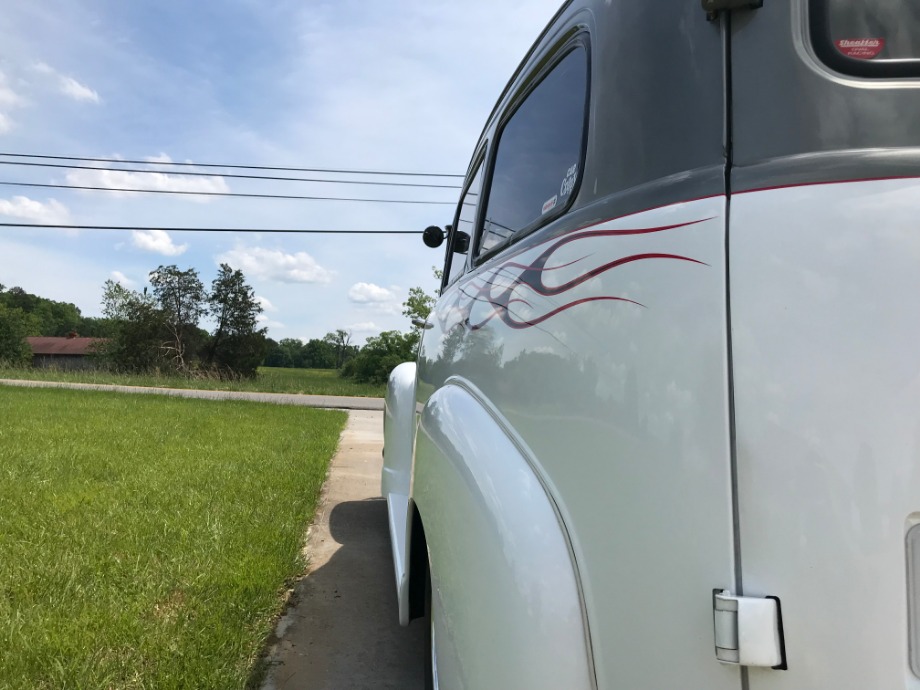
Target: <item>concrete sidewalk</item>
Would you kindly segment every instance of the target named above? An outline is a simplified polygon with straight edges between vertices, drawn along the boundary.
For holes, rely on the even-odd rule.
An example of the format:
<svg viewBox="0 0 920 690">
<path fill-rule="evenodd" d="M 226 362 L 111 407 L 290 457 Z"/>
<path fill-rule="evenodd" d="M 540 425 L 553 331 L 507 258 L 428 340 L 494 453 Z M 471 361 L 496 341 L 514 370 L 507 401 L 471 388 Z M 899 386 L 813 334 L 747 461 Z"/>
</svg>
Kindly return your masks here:
<svg viewBox="0 0 920 690">
<path fill-rule="evenodd" d="M 424 687 L 425 622 L 418 620 L 405 629 L 399 626 L 385 500 L 379 497 L 383 439 L 381 412 L 352 411 L 340 442 L 308 540 L 309 567 L 307 576 L 296 586 L 293 604 L 276 628 L 276 640 L 267 653 L 270 667 L 262 690 L 419 689 Z"/>
<path fill-rule="evenodd" d="M 383 411 L 385 401 L 381 398 L 290 394 L 228 391 L 215 391 L 192 389 L 183 389 L 97 384 L 55 382 L 8 379 L 0 379 L 0 385 L 42 388 L 59 388 L 141 394 L 166 395 L 181 397 L 220 400 L 242 400 L 290 405 L 351 410 L 370 410 Z"/>
</svg>

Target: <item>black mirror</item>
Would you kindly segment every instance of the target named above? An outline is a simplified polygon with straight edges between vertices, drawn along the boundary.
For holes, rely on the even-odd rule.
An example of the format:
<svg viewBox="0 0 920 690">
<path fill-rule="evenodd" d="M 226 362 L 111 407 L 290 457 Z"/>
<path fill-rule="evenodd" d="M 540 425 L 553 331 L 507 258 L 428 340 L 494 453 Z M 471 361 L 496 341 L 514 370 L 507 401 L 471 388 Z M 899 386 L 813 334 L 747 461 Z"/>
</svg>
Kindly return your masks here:
<svg viewBox="0 0 920 690">
<path fill-rule="evenodd" d="M 445 236 L 444 230 L 437 226 L 428 226 L 423 232 L 423 241 L 425 245 L 431 248 L 437 248 L 443 243 Z"/>
<path fill-rule="evenodd" d="M 470 235 L 463 231 L 458 231 L 453 235 L 452 246 L 452 251 L 461 254 L 465 254 L 468 252 L 470 244 Z"/>
</svg>

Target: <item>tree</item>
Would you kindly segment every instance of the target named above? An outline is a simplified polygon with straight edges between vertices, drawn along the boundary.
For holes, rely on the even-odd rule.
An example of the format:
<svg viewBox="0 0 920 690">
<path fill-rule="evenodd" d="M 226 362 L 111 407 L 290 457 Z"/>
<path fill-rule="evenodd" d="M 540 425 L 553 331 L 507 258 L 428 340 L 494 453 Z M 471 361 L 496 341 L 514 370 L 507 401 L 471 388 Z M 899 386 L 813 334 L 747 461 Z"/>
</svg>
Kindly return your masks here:
<svg viewBox="0 0 920 690">
<path fill-rule="evenodd" d="M 161 266 L 149 274 L 149 281 L 153 289 L 153 294 L 164 317 L 164 324 L 169 336 L 163 346 L 176 369 L 183 371 L 187 370 L 191 353 L 194 349 L 199 320 L 206 312 L 204 286 L 200 279 L 196 270 L 192 268 L 182 271 L 176 265 Z"/>
<path fill-rule="evenodd" d="M 383 332 L 377 336 L 369 338 L 364 346 L 353 359 L 348 362 L 342 371 L 342 376 L 353 378 L 359 382 L 384 383 L 388 380 L 390 372 L 399 364 L 413 359 L 418 342 L 418 335 L 412 332 L 408 333 L 402 333 L 396 330 Z"/>
<path fill-rule="evenodd" d="M 301 348 L 302 356 L 294 366 L 307 368 L 328 369 L 337 369 L 338 357 L 336 345 L 325 339 L 309 339 Z M 343 355 L 343 365 L 349 356 L 354 356 L 354 346 L 347 345 Z"/>
<path fill-rule="evenodd" d="M 337 362 L 337 348 L 333 341 L 337 338 L 336 334 L 327 334 L 326 339 L 313 338 L 304 343 L 301 339 L 285 338 L 278 343 L 268 339 L 268 352 L 264 362 L 265 366 L 296 368 L 335 369 Z M 344 361 L 357 354 L 358 348 L 349 344 L 344 349 Z"/>
<path fill-rule="evenodd" d="M 436 302 L 439 291 L 435 289 L 435 294 L 431 295 L 425 292 L 423 288 L 419 287 L 414 287 L 409 289 L 409 294 L 406 300 L 403 304 L 403 315 L 412 320 L 428 321 L 427 320 Z M 433 266 L 432 269 L 435 279 L 440 283 L 442 275 L 442 271 Z M 411 330 L 413 333 L 420 334 L 421 329 L 413 323 Z"/>
<path fill-rule="evenodd" d="M 78 328 L 82 317 L 79 309 L 74 304 L 55 301 L 32 294 L 19 287 L 14 287 L 7 291 L 4 289 L 0 290 L 0 303 L 8 308 L 19 309 L 25 313 L 33 316 L 37 331 L 36 335 L 51 336 L 64 336 Z"/>
<path fill-rule="evenodd" d="M 146 289 L 142 292 L 127 289 L 115 281 L 109 280 L 104 284 L 102 307 L 109 324 L 109 340 L 100 346 L 99 353 L 115 368 L 127 371 L 146 371 L 153 368 L 160 362 L 162 341 L 164 336 L 164 317 L 153 296 L 148 294 Z"/>
<path fill-rule="evenodd" d="M 328 333 L 322 339 L 334 348 L 335 356 L 335 368 L 341 368 L 348 356 L 351 350 L 350 344 L 352 335 L 351 332 L 343 329 L 338 329 L 334 332 Z"/>
<path fill-rule="evenodd" d="M 210 365 L 245 376 L 253 376 L 264 357 L 267 345 L 265 338 L 266 328 L 257 329 L 258 317 L 263 311 L 261 304 L 256 300 L 253 288 L 246 284 L 244 274 L 238 269 L 233 269 L 227 264 L 222 264 L 207 296 L 208 312 L 216 323 L 207 350 L 206 363 Z"/>
<path fill-rule="evenodd" d="M 15 308 L 8 308 L 0 302 L 0 363 L 12 366 L 23 366 L 29 364 L 33 353 L 27 342 L 26 337 L 35 333 L 36 329 L 36 320 L 21 309 Z"/>
<path fill-rule="evenodd" d="M 266 354 L 262 365 L 269 367 L 288 367 L 291 365 L 285 361 L 284 352 L 281 348 L 280 343 L 270 338 L 266 338 Z"/>
<path fill-rule="evenodd" d="M 304 344 L 300 339 L 292 338 L 283 338 L 279 343 L 279 348 L 283 362 L 280 366 L 291 368 L 304 367 Z"/>
<path fill-rule="evenodd" d="M 86 317 L 81 317 L 79 322 L 75 330 L 80 335 L 85 337 L 100 338 L 108 338 L 112 336 L 114 332 L 114 325 L 108 318 Z"/>
<path fill-rule="evenodd" d="M 409 290 L 408 298 L 403 304 L 403 315 L 412 320 L 417 319 L 421 321 L 426 321 L 436 301 L 435 297 L 424 292 L 421 287 L 414 287 Z M 419 327 L 413 323 L 412 327 L 412 331 L 416 333 L 420 331 Z"/>
</svg>

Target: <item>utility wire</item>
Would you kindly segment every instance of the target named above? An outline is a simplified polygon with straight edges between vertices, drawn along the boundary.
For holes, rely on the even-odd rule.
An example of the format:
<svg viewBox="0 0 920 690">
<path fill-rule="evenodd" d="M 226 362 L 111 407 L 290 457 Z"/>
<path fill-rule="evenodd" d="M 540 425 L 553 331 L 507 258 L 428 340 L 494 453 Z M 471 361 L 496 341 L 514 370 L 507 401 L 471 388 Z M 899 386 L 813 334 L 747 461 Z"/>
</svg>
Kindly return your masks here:
<svg viewBox="0 0 920 690">
<path fill-rule="evenodd" d="M 430 173 L 426 172 L 391 171 L 350 169 L 285 167 L 230 164 L 179 162 L 151 161 L 108 158 L 98 158 L 52 155 L 48 155 L 13 153 L 4 153 L 0 152 L 0 156 L 7 157 L 75 161 L 172 166 L 185 167 L 218 168 L 253 170 L 264 170 L 284 172 L 310 172 L 391 176 L 458 178 L 465 178 L 463 174 Z"/>
<path fill-rule="evenodd" d="M 316 229 L 271 229 L 267 228 L 189 227 L 144 226 L 73 225 L 65 224 L 49 224 L 15 223 L 1 222 L 0 227 L 93 230 L 137 231 L 200 232 L 214 233 L 221 232 L 251 233 L 262 234 L 276 233 L 293 234 L 343 234 L 382 235 L 421 235 L 421 232 L 412 230 L 394 230 L 386 231 L 346 229 L 342 230 Z"/>
<path fill-rule="evenodd" d="M 401 182 L 350 180 L 343 180 L 257 175 L 233 173 L 211 173 L 181 170 L 177 171 L 168 171 L 113 167 L 102 167 L 54 163 L 42 163 L 30 161 L 8 161 L 0 160 L 0 165 L 4 165 L 103 171 L 109 171 L 133 173 L 204 177 L 212 178 L 216 177 L 278 181 L 309 182 L 399 187 L 412 187 L 446 189 L 460 189 L 460 185 L 447 185 Z"/>
<path fill-rule="evenodd" d="M 89 186 L 61 184 L 6 181 L 0 181 L 0 185 L 5 186 L 62 189 L 68 189 L 111 192 L 142 193 L 220 197 L 232 197 L 278 199 L 335 201 L 405 204 L 434 205 L 455 205 L 453 201 L 402 200 L 340 197 L 266 194 L 231 192 L 213 192 L 174 190 L 165 190 L 126 188 L 116 188 Z"/>
</svg>

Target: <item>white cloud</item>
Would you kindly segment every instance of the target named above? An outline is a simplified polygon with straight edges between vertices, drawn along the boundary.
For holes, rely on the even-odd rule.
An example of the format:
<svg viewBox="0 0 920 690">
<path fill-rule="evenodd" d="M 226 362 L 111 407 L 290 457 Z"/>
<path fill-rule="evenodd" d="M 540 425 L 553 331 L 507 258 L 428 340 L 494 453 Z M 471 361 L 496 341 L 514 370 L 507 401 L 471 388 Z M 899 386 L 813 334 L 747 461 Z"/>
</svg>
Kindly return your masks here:
<svg viewBox="0 0 920 690">
<path fill-rule="evenodd" d="M 330 283 L 335 273 L 319 265 L 314 258 L 305 252 L 287 253 L 282 251 L 258 247 L 247 247 L 230 250 L 216 257 L 217 263 L 225 263 L 244 272 L 246 276 L 287 283 Z"/>
<path fill-rule="evenodd" d="M 60 80 L 60 88 L 63 93 L 77 101 L 98 103 L 100 99 L 98 93 L 94 90 L 84 85 L 70 77 L 62 76 Z"/>
<path fill-rule="evenodd" d="M 256 296 L 255 301 L 259 303 L 262 307 L 264 311 L 269 312 L 277 312 L 278 310 L 267 298 L 260 296 Z"/>
<path fill-rule="evenodd" d="M 16 93 L 9 85 L 5 74 L 0 70 L 0 106 L 8 109 L 25 105 L 26 103 L 25 99 Z"/>
<path fill-rule="evenodd" d="M 110 278 L 121 285 L 127 288 L 132 288 L 136 285 L 135 281 L 131 280 L 120 271 L 115 270 L 110 273 Z"/>
<path fill-rule="evenodd" d="M 176 245 L 168 233 L 162 230 L 145 230 L 141 231 L 135 230 L 132 233 L 132 242 L 134 246 L 145 251 L 161 254 L 167 256 L 178 256 L 185 252 L 188 248 L 187 244 Z"/>
<path fill-rule="evenodd" d="M 354 333 L 377 333 L 381 331 L 381 328 L 373 322 L 360 322 L 358 323 L 352 324 L 346 327 L 346 329 Z"/>
<path fill-rule="evenodd" d="M 0 215 L 34 221 L 38 223 L 49 224 L 59 223 L 64 224 L 71 224 L 71 216 L 66 206 L 53 199 L 43 203 L 24 196 L 15 196 L 10 199 L 0 199 Z"/>
<path fill-rule="evenodd" d="M 350 288 L 347 295 L 349 300 L 364 309 L 368 309 L 378 314 L 393 316 L 401 314 L 402 308 L 400 300 L 397 294 L 399 288 L 395 286 L 385 288 L 372 283 L 358 282 Z"/>
<path fill-rule="evenodd" d="M 40 61 L 33 64 L 33 69 L 37 72 L 44 75 L 57 78 L 59 90 L 64 94 L 73 99 L 82 102 L 88 102 L 99 103 L 100 99 L 99 94 L 91 88 L 71 77 L 61 73 L 46 63 Z"/>
<path fill-rule="evenodd" d="M 264 315 L 260 315 L 256 317 L 257 324 L 261 327 L 265 327 L 270 329 L 274 329 L 278 330 L 286 328 L 285 324 L 279 321 L 271 319 Z"/>
<path fill-rule="evenodd" d="M 9 85 L 5 74 L 0 70 L 0 107 L 7 110 L 25 105 L 27 101 L 14 91 Z M 14 123 L 12 119 L 4 112 L 0 112 L 0 134 L 6 133 L 13 129 Z"/>
<path fill-rule="evenodd" d="M 355 284 L 349 289 L 348 294 L 349 299 L 353 302 L 361 304 L 376 303 L 383 303 L 391 301 L 395 298 L 395 294 L 390 290 L 371 283 L 360 282 Z"/>
</svg>

